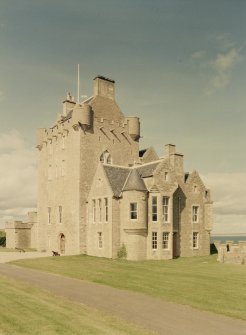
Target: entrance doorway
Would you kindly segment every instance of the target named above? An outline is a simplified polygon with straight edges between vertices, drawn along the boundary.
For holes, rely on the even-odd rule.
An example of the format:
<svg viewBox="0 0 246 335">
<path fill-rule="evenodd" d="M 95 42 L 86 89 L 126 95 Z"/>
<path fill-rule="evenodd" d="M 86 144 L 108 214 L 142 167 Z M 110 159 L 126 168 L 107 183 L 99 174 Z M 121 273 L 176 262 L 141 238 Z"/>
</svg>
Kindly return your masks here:
<svg viewBox="0 0 246 335">
<path fill-rule="evenodd" d="M 62 232 L 62 234 L 60 234 L 60 253 L 63 254 L 65 253 L 65 236 Z"/>
</svg>

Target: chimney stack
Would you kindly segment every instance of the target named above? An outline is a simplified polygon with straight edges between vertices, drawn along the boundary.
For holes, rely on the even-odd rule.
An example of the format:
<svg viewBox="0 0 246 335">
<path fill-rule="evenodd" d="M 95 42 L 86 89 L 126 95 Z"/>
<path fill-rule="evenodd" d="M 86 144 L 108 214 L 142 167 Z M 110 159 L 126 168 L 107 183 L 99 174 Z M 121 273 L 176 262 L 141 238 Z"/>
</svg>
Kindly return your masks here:
<svg viewBox="0 0 246 335">
<path fill-rule="evenodd" d="M 111 79 L 102 76 L 98 76 L 94 78 L 93 90 L 94 96 L 94 97 L 99 96 L 111 99 L 111 100 L 115 100 L 115 86 L 114 88 L 115 81 Z"/>
</svg>

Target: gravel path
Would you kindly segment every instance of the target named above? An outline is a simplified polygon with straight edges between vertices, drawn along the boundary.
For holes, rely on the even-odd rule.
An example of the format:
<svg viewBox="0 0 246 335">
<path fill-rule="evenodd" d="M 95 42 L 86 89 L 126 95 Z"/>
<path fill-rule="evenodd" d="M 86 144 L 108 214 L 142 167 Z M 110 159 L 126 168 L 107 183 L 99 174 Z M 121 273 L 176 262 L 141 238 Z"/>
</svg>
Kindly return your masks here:
<svg viewBox="0 0 246 335">
<path fill-rule="evenodd" d="M 179 335 L 223 335 L 227 334 L 238 335 L 246 335 L 246 321 L 238 320 L 224 316 L 197 310 L 188 306 L 171 303 L 142 294 L 121 290 L 98 284 L 70 278 L 34 270 L 27 269 L 7 264 L 0 264 L 0 274 L 10 277 L 14 279 L 23 281 L 32 285 L 46 290 L 57 295 L 92 307 L 117 316 L 150 330 L 156 331 L 160 334 Z"/>
</svg>

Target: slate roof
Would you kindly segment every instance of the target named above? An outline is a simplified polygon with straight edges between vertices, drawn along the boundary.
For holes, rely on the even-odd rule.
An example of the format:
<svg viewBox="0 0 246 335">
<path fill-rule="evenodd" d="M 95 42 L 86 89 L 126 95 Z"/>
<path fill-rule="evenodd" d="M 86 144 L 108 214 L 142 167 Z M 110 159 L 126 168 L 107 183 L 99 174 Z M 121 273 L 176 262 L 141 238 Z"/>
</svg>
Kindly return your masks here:
<svg viewBox="0 0 246 335">
<path fill-rule="evenodd" d="M 159 161 L 149 164 L 144 165 L 137 167 L 137 170 L 140 175 L 141 178 L 149 177 L 153 176 L 153 174 L 155 170 L 160 163 L 160 161 Z"/>
<path fill-rule="evenodd" d="M 119 197 L 122 191 L 128 191 L 132 190 L 143 191 L 147 191 L 147 189 L 142 178 L 147 177 L 153 176 L 153 174 L 156 168 L 160 163 L 159 161 L 153 163 L 144 165 L 137 167 L 131 168 L 118 166 L 108 165 L 103 165 L 103 167 L 112 190 L 114 194 L 114 196 Z"/>
<path fill-rule="evenodd" d="M 133 190 L 140 191 L 147 191 L 147 189 L 137 170 L 138 169 L 132 169 L 128 176 L 128 177 L 124 186 L 123 191 L 129 191 Z"/>
<path fill-rule="evenodd" d="M 119 167 L 110 165 L 103 165 L 106 175 L 111 186 L 113 192 L 116 197 L 119 197 L 127 178 L 131 170 L 130 169 L 130 168 Z"/>
</svg>

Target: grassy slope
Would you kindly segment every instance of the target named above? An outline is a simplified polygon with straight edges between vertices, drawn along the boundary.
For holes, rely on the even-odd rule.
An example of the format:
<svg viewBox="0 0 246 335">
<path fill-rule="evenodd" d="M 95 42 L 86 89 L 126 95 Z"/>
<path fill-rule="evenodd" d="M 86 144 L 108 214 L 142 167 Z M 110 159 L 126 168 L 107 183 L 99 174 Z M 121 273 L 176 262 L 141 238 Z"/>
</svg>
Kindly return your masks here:
<svg viewBox="0 0 246 335">
<path fill-rule="evenodd" d="M 129 325 L 121 321 L 116 318 L 107 316 L 95 310 L 82 305 L 73 303 L 57 297 L 48 296 L 46 292 L 31 288 L 29 286 L 12 281 L 0 276 L 0 292 L 1 296 L 0 313 L 0 335 L 38 335 L 71 334 L 75 335 L 84 334 L 108 334 L 128 334 L 143 335 L 148 333 L 134 326 Z"/>
<path fill-rule="evenodd" d="M 207 257 L 182 258 L 168 261 L 155 261 L 133 262 L 126 261 L 105 259 L 80 255 L 81 256 L 54 257 L 31 260 L 26 260 L 14 261 L 15 264 L 23 266 L 42 270 L 73 277 L 79 279 L 83 279 L 116 287 L 144 293 L 154 296 L 162 298 L 166 300 L 189 305 L 198 308 L 239 318 L 246 319 L 246 287 L 245 283 L 246 275 L 246 266 L 230 265 L 221 264 L 216 262 L 216 255 Z"/>
</svg>

